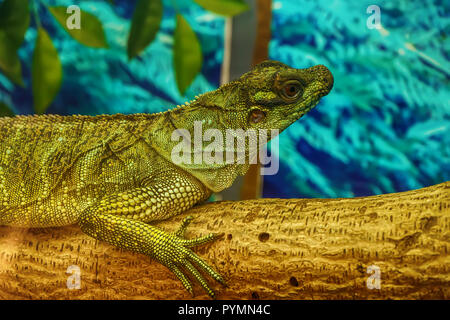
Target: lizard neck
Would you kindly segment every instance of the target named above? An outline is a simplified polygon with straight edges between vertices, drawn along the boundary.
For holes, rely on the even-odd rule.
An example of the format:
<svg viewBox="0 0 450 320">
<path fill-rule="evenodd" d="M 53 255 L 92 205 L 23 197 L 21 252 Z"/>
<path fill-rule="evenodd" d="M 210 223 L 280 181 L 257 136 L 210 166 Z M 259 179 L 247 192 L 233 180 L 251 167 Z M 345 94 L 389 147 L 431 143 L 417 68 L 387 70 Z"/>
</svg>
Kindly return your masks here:
<svg viewBox="0 0 450 320">
<path fill-rule="evenodd" d="M 243 175 L 249 168 L 248 160 L 244 163 L 237 163 L 237 161 L 227 162 L 225 149 L 226 131 L 231 125 L 226 123 L 221 117 L 221 113 L 213 108 L 205 108 L 195 103 L 186 107 L 181 107 L 163 113 L 155 120 L 154 129 L 150 130 L 147 142 L 163 157 L 199 179 L 204 185 L 214 192 L 218 192 L 229 187 L 238 175 Z M 222 157 L 218 156 L 221 152 Z"/>
</svg>

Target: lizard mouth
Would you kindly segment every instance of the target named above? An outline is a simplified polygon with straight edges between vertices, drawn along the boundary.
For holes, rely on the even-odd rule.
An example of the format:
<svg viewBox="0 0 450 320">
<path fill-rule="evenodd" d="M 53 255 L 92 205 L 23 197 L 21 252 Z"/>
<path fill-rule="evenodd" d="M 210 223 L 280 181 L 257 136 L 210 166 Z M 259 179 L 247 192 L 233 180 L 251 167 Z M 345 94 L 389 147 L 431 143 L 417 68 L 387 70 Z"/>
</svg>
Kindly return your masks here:
<svg viewBox="0 0 450 320">
<path fill-rule="evenodd" d="M 292 110 L 285 116 L 291 116 L 295 118 L 295 120 L 297 120 L 314 108 L 319 103 L 321 98 L 329 93 L 330 90 L 327 88 L 321 88 L 314 93 L 313 92 L 312 97 L 308 103 L 304 106 L 299 107 L 292 111 Z"/>
<path fill-rule="evenodd" d="M 298 119 L 300 118 L 307 113 L 312 109 L 318 104 L 320 100 L 318 99 L 319 100 L 313 101 L 310 103 L 305 107 L 295 111 L 291 114 L 296 118 L 294 119 Z"/>
<path fill-rule="evenodd" d="M 291 114 L 297 119 L 298 119 L 315 107 L 319 103 L 321 98 L 327 95 L 331 90 L 333 86 L 334 82 L 333 76 L 329 70 L 325 67 L 326 70 L 325 75 L 320 79 L 319 83 L 322 85 L 321 88 L 312 94 L 313 97 L 307 105 L 296 110 Z"/>
</svg>

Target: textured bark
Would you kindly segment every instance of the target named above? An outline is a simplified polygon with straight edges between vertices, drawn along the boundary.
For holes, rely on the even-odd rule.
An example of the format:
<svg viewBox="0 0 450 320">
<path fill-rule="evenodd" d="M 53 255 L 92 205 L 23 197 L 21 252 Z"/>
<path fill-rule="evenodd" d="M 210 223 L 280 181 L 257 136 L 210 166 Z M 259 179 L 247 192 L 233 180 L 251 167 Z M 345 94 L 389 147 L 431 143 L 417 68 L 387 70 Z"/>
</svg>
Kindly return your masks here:
<svg viewBox="0 0 450 320">
<path fill-rule="evenodd" d="M 229 288 L 224 288 L 216 283 L 212 284 L 221 299 L 450 299 L 450 181 L 432 187 L 400 193 L 349 199 L 267 199 L 213 203 L 199 206 L 180 216 L 160 224 L 166 230 L 175 230 L 181 219 L 188 214 L 196 217 L 187 232 L 190 237 L 211 232 L 225 232 L 224 239 L 195 250 L 228 280 Z M 130 253 L 97 241 L 85 235 L 75 226 L 63 228 L 33 229 L 27 230 L 0 226 L 0 298 L 23 299 L 190 299 L 190 297 L 173 275 L 161 265 L 142 255 Z M 68 275 L 66 271 L 69 265 L 77 265 L 81 270 L 81 290 L 69 290 L 66 286 Z M 366 283 L 369 276 L 366 269 L 372 265 L 380 267 L 381 289 L 368 289 Z M 208 298 L 196 284 L 197 299 Z"/>
</svg>

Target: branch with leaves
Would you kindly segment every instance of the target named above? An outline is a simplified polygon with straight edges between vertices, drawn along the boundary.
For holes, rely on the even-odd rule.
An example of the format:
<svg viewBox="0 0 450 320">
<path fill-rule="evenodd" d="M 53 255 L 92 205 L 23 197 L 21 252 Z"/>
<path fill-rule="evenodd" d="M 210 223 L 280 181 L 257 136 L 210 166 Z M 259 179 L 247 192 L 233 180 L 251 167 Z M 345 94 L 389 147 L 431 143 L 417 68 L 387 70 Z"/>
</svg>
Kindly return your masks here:
<svg viewBox="0 0 450 320">
<path fill-rule="evenodd" d="M 42 25 L 38 13 L 41 6 L 46 7 L 56 21 L 71 37 L 82 45 L 94 48 L 108 48 L 106 36 L 101 22 L 97 17 L 74 6 L 68 8 L 59 6 L 48 6 L 40 0 L 5 0 L 0 6 L 0 71 L 13 83 L 23 87 L 22 69 L 18 52 L 30 23 L 30 12 L 32 12 L 37 30 L 37 35 L 32 60 L 32 86 L 34 109 L 36 113 L 41 114 L 45 112 L 60 90 L 63 79 L 63 70 L 58 53 L 48 33 Z M 201 46 L 197 36 L 188 22 L 177 9 L 176 20 L 176 27 L 174 33 L 174 66 L 176 81 L 179 91 L 183 95 L 201 69 L 203 60 Z M 138 0 L 133 15 L 127 45 L 127 52 L 129 61 L 139 55 L 155 38 L 160 26 L 163 15 L 163 5 L 161 0 Z M 246 11 L 248 7 L 243 0 L 193 0 L 199 5 L 205 9 L 224 16 L 232 16 Z M 78 13 L 80 20 L 80 28 L 68 28 L 68 20 Z M 0 116 L 14 114 L 3 101 L 0 105 Z M 72 11 L 73 7 L 78 8 L 78 12 Z"/>
</svg>

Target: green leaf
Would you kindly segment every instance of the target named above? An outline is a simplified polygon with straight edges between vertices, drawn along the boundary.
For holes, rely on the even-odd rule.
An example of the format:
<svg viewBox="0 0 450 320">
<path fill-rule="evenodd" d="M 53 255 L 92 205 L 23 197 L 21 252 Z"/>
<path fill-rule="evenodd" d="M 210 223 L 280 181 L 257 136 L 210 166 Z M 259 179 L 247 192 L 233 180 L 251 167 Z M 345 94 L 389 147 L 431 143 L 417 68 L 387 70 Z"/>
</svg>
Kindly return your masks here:
<svg viewBox="0 0 450 320">
<path fill-rule="evenodd" d="M 194 0 L 196 3 L 205 9 L 221 15 L 228 16 L 232 16 L 237 15 L 248 10 L 249 6 L 242 0 Z"/>
<path fill-rule="evenodd" d="M 16 49 L 18 49 L 23 41 L 25 33 L 29 25 L 30 16 L 29 15 L 28 0 L 5 0 L 0 7 L 0 29 L 3 30 Z"/>
<path fill-rule="evenodd" d="M 49 7 L 49 10 L 54 17 L 58 22 L 69 34 L 72 38 L 76 40 L 80 43 L 84 45 L 89 47 L 100 48 L 107 48 L 108 46 L 105 35 L 103 27 L 101 23 L 96 16 L 92 15 L 92 14 L 82 10 L 80 10 L 80 29 L 69 29 L 67 25 L 68 19 L 72 16 L 77 13 L 76 11 L 72 13 L 67 13 L 67 7 L 57 6 L 59 7 Z"/>
<path fill-rule="evenodd" d="M 200 44 L 195 33 L 185 19 L 181 14 L 177 14 L 176 19 L 176 27 L 174 35 L 174 61 L 176 80 L 180 93 L 184 95 L 187 88 L 201 69 L 203 59 Z"/>
<path fill-rule="evenodd" d="M 150 44 L 155 37 L 161 23 L 163 12 L 163 8 L 161 0 L 138 0 L 133 15 L 128 41 L 127 53 L 130 60 L 136 56 L 145 48 Z"/>
<path fill-rule="evenodd" d="M 29 25 L 29 21 L 28 0 L 6 0 L 0 4 L 0 70 L 14 83 L 23 86 L 23 83 L 21 69 L 21 64 L 18 56 L 17 51 L 23 41 L 25 33 Z"/>
<path fill-rule="evenodd" d="M 36 113 L 40 114 L 44 113 L 48 106 L 53 100 L 61 87 L 62 79 L 62 68 L 58 54 L 48 34 L 43 28 L 39 28 L 32 60 L 32 88 L 34 104 L 34 109 Z"/>
<path fill-rule="evenodd" d="M 8 117 L 13 116 L 15 115 L 13 111 L 12 111 L 10 107 L 8 107 L 5 103 L 1 102 L 0 103 L 0 117 Z"/>
<path fill-rule="evenodd" d="M 0 29 L 0 68 L 6 77 L 16 84 L 23 86 L 22 74 L 21 69 L 21 64 L 17 52 L 17 50 L 14 45 L 4 31 Z"/>
</svg>

